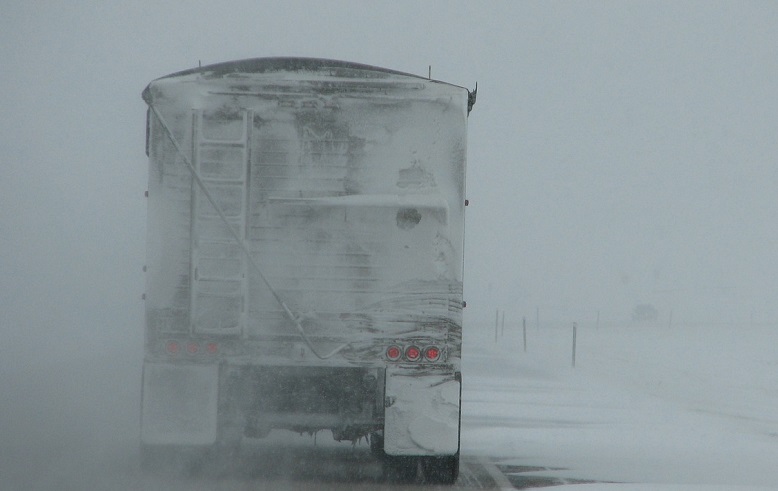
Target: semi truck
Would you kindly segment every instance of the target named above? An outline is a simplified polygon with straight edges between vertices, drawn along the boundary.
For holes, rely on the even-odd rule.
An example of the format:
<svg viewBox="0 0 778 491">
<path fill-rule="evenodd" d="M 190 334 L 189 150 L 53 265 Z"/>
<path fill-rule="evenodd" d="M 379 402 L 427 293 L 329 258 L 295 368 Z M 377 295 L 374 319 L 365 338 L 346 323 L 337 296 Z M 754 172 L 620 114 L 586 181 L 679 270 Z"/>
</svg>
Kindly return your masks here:
<svg viewBox="0 0 778 491">
<path fill-rule="evenodd" d="M 465 188 L 467 120 L 477 94 L 463 87 L 399 71 L 343 61 L 292 57 L 250 59 L 200 66 L 156 79 L 145 88 L 148 169 L 145 329 L 140 432 L 142 458 L 151 459 L 161 451 L 222 448 L 281 429 L 305 433 L 329 432 L 336 441 L 368 441 L 387 473 L 413 481 L 421 470 L 426 483 L 454 483 L 459 473 Z"/>
</svg>

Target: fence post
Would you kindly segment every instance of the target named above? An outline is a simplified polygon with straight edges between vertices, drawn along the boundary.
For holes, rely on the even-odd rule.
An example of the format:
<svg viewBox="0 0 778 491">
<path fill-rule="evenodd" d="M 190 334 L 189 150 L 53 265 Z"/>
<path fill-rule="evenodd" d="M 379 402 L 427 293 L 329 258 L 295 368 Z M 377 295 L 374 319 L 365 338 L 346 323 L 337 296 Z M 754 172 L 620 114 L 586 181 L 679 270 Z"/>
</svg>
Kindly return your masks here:
<svg viewBox="0 0 778 491">
<path fill-rule="evenodd" d="M 499 309 L 496 309 L 495 324 L 495 343 L 498 343 L 498 336 L 499 316 Z"/>
<path fill-rule="evenodd" d="M 576 354 L 577 328 L 577 324 L 575 321 L 573 324 L 573 334 L 572 355 L 572 367 L 575 367 L 576 361 Z"/>
<path fill-rule="evenodd" d="M 527 342 L 526 323 L 526 317 L 523 317 L 523 323 L 522 321 L 523 331 L 523 347 L 525 353 L 527 350 Z"/>
</svg>

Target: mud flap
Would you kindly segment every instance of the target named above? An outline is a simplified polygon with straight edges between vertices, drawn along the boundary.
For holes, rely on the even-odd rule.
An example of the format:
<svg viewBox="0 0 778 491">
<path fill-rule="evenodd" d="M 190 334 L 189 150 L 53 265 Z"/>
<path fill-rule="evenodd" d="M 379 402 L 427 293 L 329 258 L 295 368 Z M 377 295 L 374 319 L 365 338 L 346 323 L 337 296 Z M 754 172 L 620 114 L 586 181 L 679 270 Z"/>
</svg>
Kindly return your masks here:
<svg viewBox="0 0 778 491">
<path fill-rule="evenodd" d="M 388 369 L 386 374 L 384 444 L 384 450 L 387 455 L 440 456 L 457 454 L 459 448 L 460 380 L 454 373 L 439 373 L 421 372 L 417 370 Z"/>
<path fill-rule="evenodd" d="M 218 365 L 183 365 L 146 363 L 143 372 L 141 427 L 141 443 L 149 445 L 208 445 L 217 441 L 218 384 Z"/>
</svg>

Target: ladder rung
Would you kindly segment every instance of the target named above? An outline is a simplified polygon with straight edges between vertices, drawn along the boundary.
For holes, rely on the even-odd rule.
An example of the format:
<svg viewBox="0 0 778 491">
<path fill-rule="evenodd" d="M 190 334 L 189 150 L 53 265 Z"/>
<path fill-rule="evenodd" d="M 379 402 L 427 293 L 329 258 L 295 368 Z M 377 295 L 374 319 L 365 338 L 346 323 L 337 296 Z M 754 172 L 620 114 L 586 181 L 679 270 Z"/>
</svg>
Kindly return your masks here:
<svg viewBox="0 0 778 491">
<path fill-rule="evenodd" d="M 206 183 L 211 182 L 221 184 L 229 184 L 240 185 L 245 184 L 246 180 L 244 179 L 229 179 L 227 178 L 223 179 L 208 177 L 210 178 L 201 177 L 202 181 Z"/>
<path fill-rule="evenodd" d="M 233 141 L 231 140 L 213 140 L 205 139 L 201 137 L 199 140 L 200 147 L 220 147 L 218 146 L 230 147 L 247 148 L 247 142 L 244 140 Z"/>
</svg>

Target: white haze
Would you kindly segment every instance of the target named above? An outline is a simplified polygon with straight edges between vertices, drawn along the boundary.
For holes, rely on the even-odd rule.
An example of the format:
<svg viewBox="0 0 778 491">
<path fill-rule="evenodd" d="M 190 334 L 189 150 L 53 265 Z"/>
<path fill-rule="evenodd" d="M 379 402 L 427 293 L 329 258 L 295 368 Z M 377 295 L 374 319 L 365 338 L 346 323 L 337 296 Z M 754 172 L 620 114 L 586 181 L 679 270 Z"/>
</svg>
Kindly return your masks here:
<svg viewBox="0 0 778 491">
<path fill-rule="evenodd" d="M 778 228 L 775 224 L 778 136 L 778 5 L 770 2 L 653 1 L 649 2 L 358 2 L 64 2 L 4 2 L 0 16 L 0 290 L 0 387 L 3 391 L 0 432 L 4 455 L 65 441 L 70 432 L 121 432 L 127 439 L 135 437 L 142 350 L 146 171 L 143 88 L 153 78 L 198 65 L 243 58 L 286 55 L 343 59 L 426 75 L 471 88 L 478 82 L 479 98 L 469 121 L 467 230 L 465 278 L 465 329 L 492 329 L 495 309 L 505 310 L 507 318 L 594 324 L 599 312 L 602 326 L 628 322 L 636 304 L 653 304 L 662 323 L 749 325 L 778 324 Z M 88 385 L 99 396 L 84 398 L 79 390 Z M 69 379 L 61 373 L 82 374 L 84 379 Z"/>
</svg>

